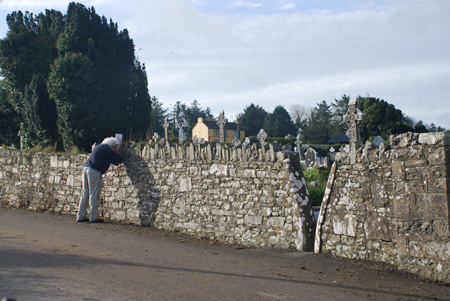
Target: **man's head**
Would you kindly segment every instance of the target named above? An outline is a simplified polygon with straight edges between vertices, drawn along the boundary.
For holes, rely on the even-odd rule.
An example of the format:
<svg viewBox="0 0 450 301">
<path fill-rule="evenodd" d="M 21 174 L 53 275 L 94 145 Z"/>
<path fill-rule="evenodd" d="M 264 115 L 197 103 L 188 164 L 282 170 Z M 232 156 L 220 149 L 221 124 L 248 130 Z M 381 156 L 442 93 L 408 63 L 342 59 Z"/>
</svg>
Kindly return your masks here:
<svg viewBox="0 0 450 301">
<path fill-rule="evenodd" d="M 118 152 L 118 148 L 120 144 L 118 140 L 119 139 L 117 139 L 113 137 L 108 137 L 110 138 L 105 138 L 102 143 L 103 144 L 105 144 L 109 146 L 116 152 Z"/>
</svg>

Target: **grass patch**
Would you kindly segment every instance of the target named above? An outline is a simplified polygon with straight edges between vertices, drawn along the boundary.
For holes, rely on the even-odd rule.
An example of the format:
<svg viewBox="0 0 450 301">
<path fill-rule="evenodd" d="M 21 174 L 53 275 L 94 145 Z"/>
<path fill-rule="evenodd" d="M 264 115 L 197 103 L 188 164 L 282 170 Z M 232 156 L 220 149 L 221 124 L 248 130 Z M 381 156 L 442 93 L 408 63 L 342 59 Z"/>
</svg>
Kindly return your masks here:
<svg viewBox="0 0 450 301">
<path fill-rule="evenodd" d="M 315 166 L 308 171 L 305 171 L 304 174 L 306 180 L 309 193 L 313 206 L 320 206 L 322 202 L 330 172 L 330 168 L 319 168 Z M 314 181 L 318 183 L 317 187 L 313 187 L 310 183 Z"/>
</svg>

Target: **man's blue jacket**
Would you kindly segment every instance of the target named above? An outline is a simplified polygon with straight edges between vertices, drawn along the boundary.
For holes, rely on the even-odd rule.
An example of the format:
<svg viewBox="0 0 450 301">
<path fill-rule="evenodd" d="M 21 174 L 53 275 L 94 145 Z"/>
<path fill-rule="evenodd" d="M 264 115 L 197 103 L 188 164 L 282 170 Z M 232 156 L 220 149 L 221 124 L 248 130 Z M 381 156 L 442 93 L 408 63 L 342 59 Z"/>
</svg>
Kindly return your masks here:
<svg viewBox="0 0 450 301">
<path fill-rule="evenodd" d="M 100 144 L 94 148 L 85 166 L 86 167 L 94 169 L 102 173 L 103 174 L 107 171 L 110 166 L 110 164 L 119 165 L 121 158 L 120 154 L 115 154 L 109 145 L 105 144 Z"/>
</svg>

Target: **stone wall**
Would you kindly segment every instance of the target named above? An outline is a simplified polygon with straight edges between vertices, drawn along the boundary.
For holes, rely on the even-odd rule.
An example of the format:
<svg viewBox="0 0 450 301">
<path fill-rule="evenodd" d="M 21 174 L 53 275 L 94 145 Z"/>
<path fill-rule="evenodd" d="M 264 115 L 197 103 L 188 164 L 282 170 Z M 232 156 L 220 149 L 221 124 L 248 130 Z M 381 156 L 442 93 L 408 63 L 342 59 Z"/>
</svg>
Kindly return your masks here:
<svg viewBox="0 0 450 301">
<path fill-rule="evenodd" d="M 242 146 L 236 147 L 205 145 L 163 146 L 154 144 L 149 146 L 130 145 L 121 149 L 124 160 L 118 167 L 112 166 L 105 175 L 99 213 L 103 217 L 115 221 L 178 231 L 219 240 L 260 247 L 294 248 L 300 250 L 313 250 L 314 218 L 305 180 L 297 157 L 281 149 L 277 144 Z M 0 150 L 0 203 L 4 206 L 11 206 L 33 210 L 76 214 L 81 190 L 81 172 L 89 155 L 50 154 Z"/>
<path fill-rule="evenodd" d="M 315 250 L 344 257 L 389 263 L 405 271 L 417 274 L 425 278 L 450 283 L 450 245 L 449 214 L 450 131 L 440 133 L 425 133 L 421 134 L 409 133 L 390 137 L 391 146 L 382 144 L 377 149 L 369 142 L 357 152 L 355 164 L 350 164 L 349 153 L 336 153 L 336 162 L 331 171 L 327 188 L 319 216 L 316 231 Z"/>
</svg>

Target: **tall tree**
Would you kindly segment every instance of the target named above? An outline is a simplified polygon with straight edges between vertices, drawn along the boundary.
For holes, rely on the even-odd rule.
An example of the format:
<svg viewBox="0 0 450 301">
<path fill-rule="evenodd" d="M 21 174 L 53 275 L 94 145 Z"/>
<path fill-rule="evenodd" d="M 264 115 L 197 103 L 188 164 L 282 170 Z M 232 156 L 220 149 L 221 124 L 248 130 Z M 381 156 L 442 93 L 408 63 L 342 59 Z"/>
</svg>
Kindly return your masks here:
<svg viewBox="0 0 450 301">
<path fill-rule="evenodd" d="M 348 125 L 344 122 L 343 117 L 348 111 L 349 107 L 350 96 L 345 95 L 344 93 L 339 100 L 335 98 L 333 104 L 333 102 L 331 103 L 332 117 L 333 135 L 338 134 L 345 134 L 348 128 Z"/>
<path fill-rule="evenodd" d="M 45 14 L 42 13 L 35 17 L 32 13 L 13 12 L 7 16 L 8 31 L 6 37 L 0 41 L 0 60 L 1 74 L 4 78 L 9 101 L 19 116 L 19 122 L 24 122 L 25 126 L 20 133 L 27 147 L 39 144 L 39 139 L 53 145 L 58 138 L 57 131 L 54 130 L 56 117 L 54 112 L 55 104 L 49 99 L 44 84 L 50 70 L 50 65 L 57 56 L 55 42 L 61 31 L 63 20 L 63 16 L 60 12 L 46 9 Z M 39 121 L 33 121 L 34 117 Z"/>
<path fill-rule="evenodd" d="M 136 60 L 133 41 L 126 30 L 118 31 L 118 24 L 97 15 L 93 7 L 88 9 L 81 4 L 71 2 L 64 17 L 60 12 L 47 10 L 36 17 L 31 13 L 13 12 L 7 18 L 9 30 L 6 38 L 0 41 L 0 61 L 1 75 L 6 78 L 8 100 L 16 111 L 27 124 L 20 135 L 31 137 L 32 145 L 34 140 L 57 141 L 62 137 L 64 149 L 76 146 L 89 150 L 91 144 L 117 132 L 124 133 L 145 134 L 149 126 L 149 117 L 151 110 L 151 100 L 148 92 L 146 66 Z M 58 131 L 52 130 L 57 116 Z M 52 110 L 41 110 L 45 107 L 56 108 L 51 117 Z M 47 81 L 47 89 L 42 89 L 42 81 Z M 31 133 L 39 129 L 40 136 Z M 53 135 L 52 139 L 47 139 L 47 135 Z M 81 74 L 86 71 L 91 74 Z"/>
<path fill-rule="evenodd" d="M 409 131 L 413 131 L 413 129 L 405 120 L 402 111 L 398 109 L 396 109 L 394 105 L 390 104 L 383 100 L 369 96 L 365 97 L 358 96 L 358 108 L 366 115 L 360 125 L 360 134 L 363 141 L 371 139 L 376 136 L 380 136 L 387 140 L 390 134 L 396 134 Z"/>
<path fill-rule="evenodd" d="M 266 115 L 263 127 L 268 136 L 273 137 L 284 137 L 290 134 L 295 135 L 297 130 L 289 114 L 283 106 L 279 105 L 275 107 L 273 112 Z"/>
<path fill-rule="evenodd" d="M 151 100 L 152 110 L 151 109 L 150 120 L 150 124 L 148 132 L 151 136 L 155 133 L 157 133 L 161 136 L 163 135 L 164 131 L 164 127 L 163 127 L 165 119 L 166 118 L 168 114 L 167 113 L 168 109 L 163 109 L 163 104 L 157 97 L 153 96 Z"/>
<path fill-rule="evenodd" d="M 333 135 L 332 128 L 332 116 L 331 107 L 325 100 L 321 102 L 323 103 L 318 103 L 316 108 L 314 108 L 311 114 L 311 117 L 308 123 L 308 127 L 302 131 L 302 135 L 305 142 L 310 143 L 323 144 L 327 142 Z"/>
<path fill-rule="evenodd" d="M 237 120 L 240 126 L 244 128 L 247 136 L 256 136 L 263 127 L 265 118 L 268 113 L 264 109 L 258 105 L 255 106 L 253 103 L 245 108 L 243 112 L 237 115 Z"/>
<path fill-rule="evenodd" d="M 42 73 L 37 74 L 39 75 L 34 75 L 29 86 L 26 85 L 24 99 L 24 112 L 25 128 L 22 129 L 23 133 L 23 144 L 25 147 L 53 145 L 56 146 L 58 134 L 57 133 L 57 119 L 55 102 L 50 99 L 47 90 L 45 80 Z"/>
<path fill-rule="evenodd" d="M 49 76 L 48 84 L 49 94 L 52 99 L 56 101 L 56 105 L 58 118 L 57 122 L 59 131 L 62 137 L 65 150 L 69 150 L 76 146 L 83 145 L 87 135 L 92 142 L 92 131 L 85 130 L 94 128 L 95 120 L 96 116 L 94 111 L 90 109 L 90 105 L 95 102 L 95 93 L 91 92 L 96 90 L 96 82 L 93 73 L 93 65 L 87 57 L 81 54 L 67 53 L 64 57 L 57 59 L 52 66 L 52 71 Z"/>
<path fill-rule="evenodd" d="M 0 144 L 2 145 L 19 147 L 19 140 L 18 133 L 20 129 L 19 127 L 20 121 L 20 117 L 13 107 L 11 103 L 8 102 L 8 91 L 4 87 L 5 83 L 5 79 L 0 81 Z"/>
</svg>

